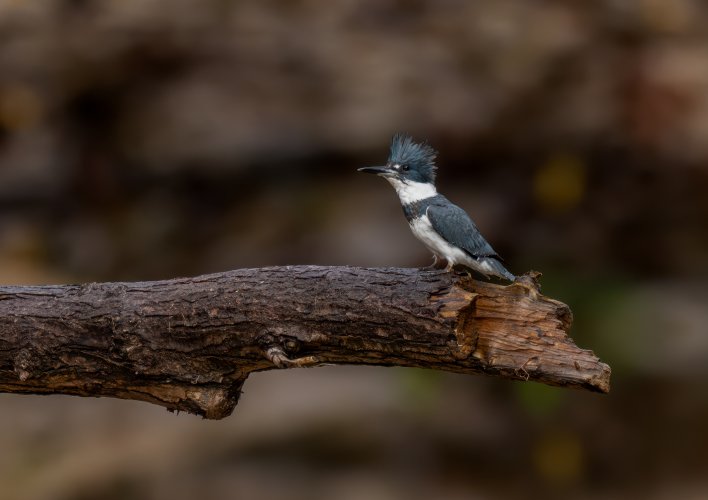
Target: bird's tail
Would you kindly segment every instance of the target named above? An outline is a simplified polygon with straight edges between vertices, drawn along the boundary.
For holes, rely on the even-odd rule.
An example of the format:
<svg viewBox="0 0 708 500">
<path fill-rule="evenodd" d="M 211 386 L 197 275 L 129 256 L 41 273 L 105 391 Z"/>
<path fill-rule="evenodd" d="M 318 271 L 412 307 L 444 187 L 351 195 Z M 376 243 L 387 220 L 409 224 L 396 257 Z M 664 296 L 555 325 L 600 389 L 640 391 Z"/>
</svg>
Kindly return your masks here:
<svg viewBox="0 0 708 500">
<path fill-rule="evenodd" d="M 513 281 L 517 278 L 513 274 L 508 271 L 500 261 L 495 258 L 491 257 L 484 257 L 481 263 L 483 268 L 490 274 L 509 281 Z"/>
</svg>

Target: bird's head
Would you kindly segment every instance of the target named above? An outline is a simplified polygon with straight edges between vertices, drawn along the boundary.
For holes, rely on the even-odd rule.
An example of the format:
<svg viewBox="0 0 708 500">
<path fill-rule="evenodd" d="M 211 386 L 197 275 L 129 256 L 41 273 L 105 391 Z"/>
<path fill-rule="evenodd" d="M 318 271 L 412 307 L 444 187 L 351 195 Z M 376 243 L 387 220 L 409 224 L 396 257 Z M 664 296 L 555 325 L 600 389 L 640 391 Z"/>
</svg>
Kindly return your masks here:
<svg viewBox="0 0 708 500">
<path fill-rule="evenodd" d="M 435 159 L 438 153 L 426 143 L 416 143 L 410 135 L 398 133 L 392 139 L 388 161 L 385 166 L 365 167 L 357 169 L 361 172 L 376 174 L 386 178 L 391 181 L 398 181 L 404 183 L 414 183 L 431 184 L 435 183 L 436 170 Z"/>
</svg>

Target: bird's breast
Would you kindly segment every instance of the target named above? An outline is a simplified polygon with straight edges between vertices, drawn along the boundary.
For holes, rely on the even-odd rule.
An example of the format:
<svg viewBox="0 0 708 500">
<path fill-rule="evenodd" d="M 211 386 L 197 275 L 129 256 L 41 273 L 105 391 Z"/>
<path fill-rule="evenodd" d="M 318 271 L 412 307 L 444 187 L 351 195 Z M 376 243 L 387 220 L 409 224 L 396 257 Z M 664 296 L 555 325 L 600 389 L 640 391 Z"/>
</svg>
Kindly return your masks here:
<svg viewBox="0 0 708 500">
<path fill-rule="evenodd" d="M 410 220 L 409 224 L 413 234 L 433 252 L 451 262 L 465 262 L 468 258 L 462 250 L 450 244 L 435 231 L 427 215 L 423 215 Z"/>
<path fill-rule="evenodd" d="M 442 239 L 434 230 L 427 215 L 424 215 L 412 218 L 409 221 L 410 228 L 415 236 L 429 246 L 433 245 L 437 239 Z"/>
</svg>

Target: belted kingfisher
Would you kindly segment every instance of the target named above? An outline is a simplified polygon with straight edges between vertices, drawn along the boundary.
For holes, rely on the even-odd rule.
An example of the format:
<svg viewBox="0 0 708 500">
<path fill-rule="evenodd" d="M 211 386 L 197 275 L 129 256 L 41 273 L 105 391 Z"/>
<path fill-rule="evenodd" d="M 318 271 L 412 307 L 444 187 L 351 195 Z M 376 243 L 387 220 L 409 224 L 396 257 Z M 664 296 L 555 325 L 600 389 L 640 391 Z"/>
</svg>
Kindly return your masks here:
<svg viewBox="0 0 708 500">
<path fill-rule="evenodd" d="M 450 271 L 454 265 L 463 265 L 476 271 L 487 277 L 491 275 L 511 281 L 515 280 L 515 276 L 504 267 L 499 256 L 481 234 L 476 226 L 464 210 L 450 202 L 446 197 L 437 193 L 435 185 L 437 151 L 425 143 L 417 143 L 408 135 L 399 133 L 393 137 L 388 160 L 385 166 L 363 167 L 357 171 L 376 174 L 385 178 L 395 189 L 398 195 L 406 218 L 414 235 L 426 245 L 434 254 L 434 266 L 438 265 L 440 260 L 446 261 L 446 270 Z"/>
</svg>

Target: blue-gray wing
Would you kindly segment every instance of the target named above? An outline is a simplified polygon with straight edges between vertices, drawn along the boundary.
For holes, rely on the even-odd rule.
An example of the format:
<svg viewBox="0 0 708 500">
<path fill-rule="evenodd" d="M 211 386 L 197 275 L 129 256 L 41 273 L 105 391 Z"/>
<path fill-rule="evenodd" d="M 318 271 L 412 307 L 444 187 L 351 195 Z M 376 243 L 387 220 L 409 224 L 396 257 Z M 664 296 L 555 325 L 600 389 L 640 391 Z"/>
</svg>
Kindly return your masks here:
<svg viewBox="0 0 708 500">
<path fill-rule="evenodd" d="M 430 205 L 427 210 L 427 215 L 435 231 L 439 234 L 449 243 L 464 250 L 473 257 L 492 257 L 499 258 L 491 246 L 483 237 L 474 223 L 463 209 L 451 203 L 443 205 Z"/>
</svg>

